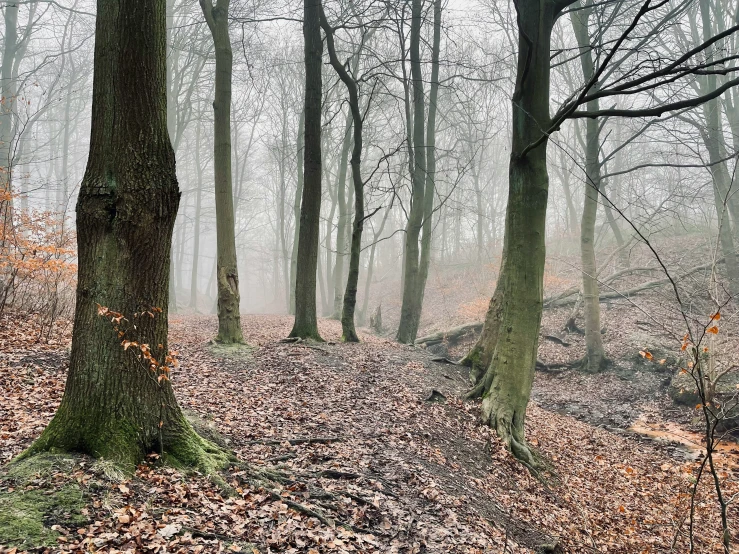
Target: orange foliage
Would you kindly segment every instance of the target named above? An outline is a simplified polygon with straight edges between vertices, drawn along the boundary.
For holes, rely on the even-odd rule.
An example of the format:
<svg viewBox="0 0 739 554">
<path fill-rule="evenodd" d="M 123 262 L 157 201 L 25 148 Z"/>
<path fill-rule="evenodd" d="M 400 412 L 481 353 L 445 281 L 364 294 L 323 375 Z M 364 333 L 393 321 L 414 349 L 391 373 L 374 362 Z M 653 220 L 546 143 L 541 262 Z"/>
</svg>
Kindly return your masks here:
<svg viewBox="0 0 739 554">
<path fill-rule="evenodd" d="M 8 193 L 0 193 L 0 313 L 9 308 L 39 316 L 40 327 L 38 339 L 48 339 L 52 327 L 57 320 L 71 314 L 73 305 L 76 268 L 75 236 L 68 221 L 53 212 L 30 210 L 13 210 L 14 197 Z"/>
</svg>

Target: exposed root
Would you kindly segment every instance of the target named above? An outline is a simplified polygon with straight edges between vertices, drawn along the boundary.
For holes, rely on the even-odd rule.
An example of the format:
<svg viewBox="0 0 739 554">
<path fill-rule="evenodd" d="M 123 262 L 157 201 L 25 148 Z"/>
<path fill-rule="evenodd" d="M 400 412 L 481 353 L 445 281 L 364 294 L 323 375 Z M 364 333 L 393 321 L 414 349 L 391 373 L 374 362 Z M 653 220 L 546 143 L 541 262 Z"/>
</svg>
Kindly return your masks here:
<svg viewBox="0 0 739 554">
<path fill-rule="evenodd" d="M 482 397 L 486 389 L 484 381 L 481 381 L 476 385 L 469 391 L 464 396 L 465 400 L 472 400 L 477 399 Z"/>
</svg>

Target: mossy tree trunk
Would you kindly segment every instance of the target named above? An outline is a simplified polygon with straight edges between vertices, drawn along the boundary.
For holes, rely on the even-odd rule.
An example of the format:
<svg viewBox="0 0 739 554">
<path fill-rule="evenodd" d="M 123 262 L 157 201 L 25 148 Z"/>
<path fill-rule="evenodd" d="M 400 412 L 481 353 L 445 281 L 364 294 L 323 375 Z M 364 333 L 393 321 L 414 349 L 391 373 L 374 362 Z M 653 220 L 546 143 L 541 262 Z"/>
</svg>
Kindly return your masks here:
<svg viewBox="0 0 739 554">
<path fill-rule="evenodd" d="M 320 223 L 322 159 L 321 139 L 322 67 L 323 42 L 321 37 L 320 16 L 321 0 L 304 0 L 304 20 L 303 27 L 305 51 L 305 71 L 306 87 L 305 92 L 304 145 L 304 176 L 301 207 L 295 290 L 295 322 L 289 337 L 321 340 L 317 325 L 316 298 L 316 278 L 319 248 Z"/>
<path fill-rule="evenodd" d="M 599 293 L 595 247 L 595 231 L 601 183 L 600 144 L 600 124 L 597 119 L 591 118 L 586 120 L 585 151 L 585 195 L 581 224 L 581 253 L 586 352 L 582 368 L 592 372 L 599 372 L 606 363 L 601 331 Z M 571 12 L 571 19 L 580 54 L 580 61 L 585 83 L 590 82 L 595 72 L 595 66 L 590 45 L 589 20 L 592 10 L 592 2 L 589 0 L 583 9 Z M 595 99 L 587 103 L 588 111 L 599 111 L 599 101 Z M 591 89 L 592 93 L 597 93 L 597 83 Z"/>
<path fill-rule="evenodd" d="M 217 277 L 219 329 L 216 341 L 227 344 L 242 343 L 243 339 L 240 318 L 240 298 L 235 236 L 235 226 L 231 161 L 231 108 L 233 55 L 228 28 L 229 5 L 231 0 L 217 0 L 216 5 L 210 0 L 200 0 L 200 4 L 214 41 L 216 62 L 215 73 L 214 126 L 214 163 L 217 249 Z"/>
<path fill-rule="evenodd" d="M 152 371 L 129 350 L 125 350 L 109 319 L 98 314 L 98 305 L 109 307 L 137 323 L 137 341 L 152 345 L 152 354 L 162 361 L 167 350 L 170 244 L 180 196 L 175 173 L 175 160 L 166 125 L 165 52 L 165 0 L 98 0 L 90 152 L 77 203 L 78 280 L 70 365 L 64 396 L 53 420 L 24 456 L 47 450 L 75 451 L 110 459 L 131 468 L 151 451 L 161 451 L 169 460 L 207 470 L 213 469 L 215 448 L 199 437 L 185 419 L 175 399 L 170 380 L 159 383 Z M 134 313 L 160 307 L 160 315 L 134 318 Z"/>
<path fill-rule="evenodd" d="M 513 454 L 529 466 L 536 466 L 537 462 L 525 439 L 524 428 L 525 414 L 533 381 L 543 301 L 543 279 L 545 256 L 545 227 L 548 192 L 547 141 L 542 138 L 541 130 L 549 127 L 550 40 L 555 17 L 562 6 L 548 0 L 516 0 L 519 30 L 519 45 L 516 83 L 513 99 L 512 148 L 509 169 L 509 191 L 501 271 L 480 338 L 463 362 L 472 366 L 472 375 L 477 384 L 469 396 L 483 396 L 482 415 L 485 422 L 494 428 Z"/>
</svg>

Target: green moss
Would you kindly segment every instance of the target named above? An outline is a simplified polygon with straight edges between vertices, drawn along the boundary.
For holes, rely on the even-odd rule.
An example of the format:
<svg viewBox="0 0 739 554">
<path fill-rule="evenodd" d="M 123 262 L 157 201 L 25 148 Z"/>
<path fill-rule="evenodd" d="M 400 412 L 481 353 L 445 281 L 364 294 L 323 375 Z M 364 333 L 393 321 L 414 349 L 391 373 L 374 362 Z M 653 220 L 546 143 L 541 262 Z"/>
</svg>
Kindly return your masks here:
<svg viewBox="0 0 739 554">
<path fill-rule="evenodd" d="M 16 485 L 22 486 L 28 483 L 31 479 L 38 478 L 44 478 L 59 471 L 66 472 L 70 472 L 77 462 L 76 458 L 68 454 L 63 454 L 51 452 L 45 452 L 40 454 L 27 456 L 25 454 L 19 457 L 8 465 L 2 481 L 10 481 Z"/>
<path fill-rule="evenodd" d="M 216 340 L 209 345 L 208 349 L 210 354 L 216 357 L 221 358 L 232 359 L 240 361 L 248 361 L 252 359 L 255 348 L 242 342 L 243 343 L 229 343 L 219 342 Z"/>
<path fill-rule="evenodd" d="M 175 467 L 185 469 L 194 469 L 206 475 L 215 475 L 237 459 L 234 455 L 200 436 L 190 426 L 190 432 L 183 433 L 177 441 L 167 445 L 164 456 L 164 462 Z"/>
<path fill-rule="evenodd" d="M 76 482 L 68 482 L 59 486 L 45 484 L 47 478 L 60 472 L 69 472 L 74 466 L 77 460 L 73 457 L 47 453 L 42 455 L 27 457 L 10 465 L 0 480 L 0 538 L 0 544 L 19 547 L 24 549 L 55 545 L 58 533 L 50 528 L 56 524 L 67 526 L 84 524 L 87 520 L 81 513 L 84 503 L 82 491 Z M 28 488 L 32 484 L 41 488 Z"/>
<path fill-rule="evenodd" d="M 222 448 L 227 448 L 229 442 L 217 429 L 216 425 L 211 421 L 206 419 L 196 412 L 191 410 L 183 409 L 183 413 L 188 422 L 199 436 L 209 441 Z"/>
</svg>

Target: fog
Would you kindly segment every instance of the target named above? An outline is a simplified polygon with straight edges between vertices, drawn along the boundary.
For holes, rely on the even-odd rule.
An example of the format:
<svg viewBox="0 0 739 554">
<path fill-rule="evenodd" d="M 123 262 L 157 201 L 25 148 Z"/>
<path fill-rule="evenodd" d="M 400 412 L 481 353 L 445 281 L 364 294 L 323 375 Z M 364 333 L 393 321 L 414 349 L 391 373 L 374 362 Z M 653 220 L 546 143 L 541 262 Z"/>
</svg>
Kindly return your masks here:
<svg viewBox="0 0 739 554">
<path fill-rule="evenodd" d="M 505 227 L 511 135 L 511 99 L 515 83 L 517 42 L 513 6 L 507 2 L 444 2 L 441 29 L 430 272 L 428 301 L 439 306 L 426 314 L 428 324 L 440 309 L 462 322 L 459 304 L 485 306 L 500 267 Z M 232 2 L 230 32 L 234 58 L 231 128 L 233 197 L 242 312 L 249 313 L 286 313 L 290 311 L 291 267 L 296 250 L 297 183 L 304 159 L 299 138 L 304 89 L 301 5 L 288 2 Z M 705 252 L 716 250 L 719 222 L 711 170 L 717 162 L 733 182 L 737 146 L 735 88 L 710 107 L 686 106 L 657 117 L 604 117 L 597 120 L 600 185 L 594 240 L 600 260 L 632 239 L 636 231 L 662 242 L 686 240 Z M 7 177 L 21 209 L 50 211 L 74 227 L 76 196 L 86 168 L 91 114 L 95 3 L 83 0 L 58 2 L 21 2 L 15 22 L 5 17 L 4 40 L 16 29 L 16 48 L 3 54 L 4 124 L 9 131 Z M 410 6 L 400 2 L 325 2 L 328 19 L 338 26 L 336 43 L 340 58 L 354 61 L 365 125 L 362 163 L 367 214 L 360 265 L 357 321 L 363 325 L 381 304 L 386 324 L 398 324 L 403 261 L 412 187 L 408 157 L 414 106 L 409 52 Z M 182 194 L 172 248 L 172 282 L 177 312 L 216 312 L 216 248 L 213 157 L 214 47 L 198 3 L 174 1 L 168 7 L 168 125 L 177 160 L 177 176 Z M 733 77 L 733 34 L 686 60 L 677 59 L 703 40 L 696 2 L 673 2 L 643 16 L 599 78 L 599 87 L 614 89 L 600 99 L 600 109 L 643 109 L 692 98 L 708 89 L 707 77 L 699 69 L 709 54 L 717 61 L 719 85 Z M 347 270 L 354 206 L 348 157 L 352 144 L 346 91 L 324 54 L 322 122 L 323 175 L 318 273 L 318 311 L 323 315 L 339 314 Z M 546 229 L 549 272 L 577 277 L 582 207 L 589 186 L 586 171 L 587 118 L 564 119 L 552 135 L 548 151 L 549 183 Z M 552 39 L 551 114 L 580 94 L 584 79 L 570 13 L 556 22 Z M 593 9 L 588 30 L 595 65 L 603 61 L 636 14 L 639 3 L 622 2 Z M 429 93 L 433 26 L 430 2 L 423 9 L 421 64 L 426 97 Z M 713 120 L 707 110 L 718 110 L 718 146 L 705 139 Z M 731 25 L 730 8 L 715 20 L 716 33 Z M 618 91 L 619 84 L 640 79 L 642 85 Z M 610 273 L 620 267 L 619 256 L 612 259 Z"/>
</svg>

